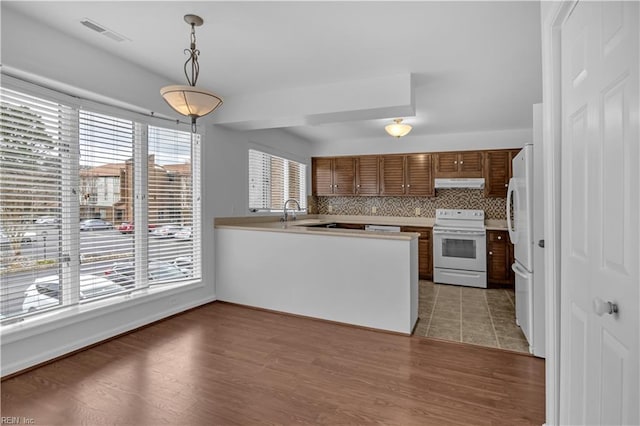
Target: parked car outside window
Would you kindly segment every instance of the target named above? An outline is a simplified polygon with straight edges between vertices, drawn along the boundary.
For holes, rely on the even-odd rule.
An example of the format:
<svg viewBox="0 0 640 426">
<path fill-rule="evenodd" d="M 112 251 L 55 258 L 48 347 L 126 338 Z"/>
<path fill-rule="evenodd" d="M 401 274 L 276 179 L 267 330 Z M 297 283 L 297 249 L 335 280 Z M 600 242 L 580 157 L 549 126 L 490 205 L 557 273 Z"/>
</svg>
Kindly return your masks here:
<svg viewBox="0 0 640 426">
<path fill-rule="evenodd" d="M 148 279 L 151 284 L 155 281 L 177 280 L 186 278 L 191 274 L 181 268 L 171 263 L 164 261 L 151 261 L 148 265 Z M 116 262 L 108 269 L 104 273 L 108 279 L 124 287 L 130 288 L 135 285 L 135 266 L 134 262 Z"/>
<path fill-rule="evenodd" d="M 35 224 L 47 225 L 51 225 L 58 224 L 61 222 L 60 218 L 55 216 L 41 216 L 35 220 Z"/>
<path fill-rule="evenodd" d="M 174 237 L 176 239 L 187 240 L 191 240 L 192 238 L 192 228 L 190 227 L 184 227 L 179 230 L 175 232 Z"/>
<path fill-rule="evenodd" d="M 25 291 L 25 296 L 22 307 L 24 312 L 32 312 L 38 309 L 54 306 L 59 304 L 60 294 L 60 280 L 58 275 L 51 275 L 36 279 Z M 123 291 L 122 287 L 105 278 L 93 275 L 85 274 L 80 274 L 80 299 L 82 300 Z"/>
<path fill-rule="evenodd" d="M 176 232 L 182 229 L 182 226 L 175 224 L 165 224 L 167 225 L 162 225 L 155 228 L 151 233 L 152 236 L 163 238 L 169 238 L 173 237 Z"/>
<path fill-rule="evenodd" d="M 111 223 L 101 219 L 88 219 L 80 222 L 80 231 L 113 229 L 113 225 Z"/>
<path fill-rule="evenodd" d="M 191 276 L 193 273 L 193 262 L 191 257 L 185 256 L 181 256 L 183 257 L 178 257 L 173 260 L 171 264 L 177 267 L 187 276 Z"/>
<path fill-rule="evenodd" d="M 118 227 L 118 231 L 123 234 L 132 233 L 133 233 L 135 227 L 134 222 L 123 222 Z M 150 232 L 157 226 L 153 224 L 149 224 L 148 227 L 149 232 Z"/>
</svg>

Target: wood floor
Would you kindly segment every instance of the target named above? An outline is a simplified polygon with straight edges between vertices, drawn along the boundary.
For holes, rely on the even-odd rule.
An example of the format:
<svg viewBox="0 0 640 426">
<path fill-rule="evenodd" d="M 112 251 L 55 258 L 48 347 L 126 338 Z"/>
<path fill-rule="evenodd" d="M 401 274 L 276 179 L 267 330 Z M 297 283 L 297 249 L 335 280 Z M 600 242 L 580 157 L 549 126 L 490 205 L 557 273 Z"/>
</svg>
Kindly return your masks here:
<svg viewBox="0 0 640 426">
<path fill-rule="evenodd" d="M 417 337 L 407 337 L 255 310 L 217 302 L 158 323 L 2 382 L 1 415 L 31 418 L 38 425 L 136 425 L 331 424 L 392 424 L 396 425 L 491 424 L 544 424 L 544 360 L 494 349 Z"/>
</svg>

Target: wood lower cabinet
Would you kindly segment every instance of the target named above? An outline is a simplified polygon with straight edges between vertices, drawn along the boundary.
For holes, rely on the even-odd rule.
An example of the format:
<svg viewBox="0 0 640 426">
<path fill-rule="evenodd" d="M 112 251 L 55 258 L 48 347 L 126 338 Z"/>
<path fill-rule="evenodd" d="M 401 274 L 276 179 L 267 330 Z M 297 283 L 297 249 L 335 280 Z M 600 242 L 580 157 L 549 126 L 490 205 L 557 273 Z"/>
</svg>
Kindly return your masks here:
<svg viewBox="0 0 640 426">
<path fill-rule="evenodd" d="M 361 230 L 365 230 L 365 225 L 363 224 L 342 223 L 341 223 L 336 223 L 336 228 L 341 229 L 348 229 Z"/>
<path fill-rule="evenodd" d="M 515 283 L 515 277 L 511 267 L 514 261 L 513 246 L 509 240 L 508 231 L 488 230 L 486 235 L 487 237 L 487 279 L 488 283 L 493 284 L 513 286 Z"/>
<path fill-rule="evenodd" d="M 483 151 L 467 151 L 465 152 L 447 152 L 435 153 L 433 161 L 434 167 L 434 176 L 437 178 L 454 178 L 458 177 L 475 178 L 479 178 L 483 177 Z"/>
<path fill-rule="evenodd" d="M 401 232 L 413 232 L 421 234 L 418 240 L 419 273 L 419 278 L 430 280 L 433 278 L 433 253 L 432 232 L 432 228 L 414 227 L 401 227 Z"/>
<path fill-rule="evenodd" d="M 485 197 L 506 197 L 509 180 L 512 176 L 512 161 L 519 151 L 519 149 L 513 150 L 500 150 L 486 151 L 484 157 L 484 167 L 485 189 L 484 193 Z"/>
</svg>

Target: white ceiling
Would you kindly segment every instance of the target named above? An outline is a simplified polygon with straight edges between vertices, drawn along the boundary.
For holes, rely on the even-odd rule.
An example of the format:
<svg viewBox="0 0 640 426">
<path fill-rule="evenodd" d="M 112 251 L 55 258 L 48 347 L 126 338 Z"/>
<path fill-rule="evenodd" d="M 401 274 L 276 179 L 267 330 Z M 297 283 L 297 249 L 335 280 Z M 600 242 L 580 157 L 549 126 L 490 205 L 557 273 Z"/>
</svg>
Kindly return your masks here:
<svg viewBox="0 0 640 426">
<path fill-rule="evenodd" d="M 182 68 L 189 39 L 189 28 L 182 18 L 187 13 L 199 14 L 206 22 L 196 30 L 201 72 L 198 85 L 225 96 L 225 106 L 236 99 L 268 92 L 272 96 L 311 86 L 339 84 L 411 73 L 416 116 L 406 116 L 405 121 L 415 125 L 411 136 L 531 127 L 531 105 L 541 101 L 540 18 L 539 2 L 504 2 L 431 2 L 421 1 L 273 2 L 215 1 L 175 2 L 130 1 L 4 2 L 3 7 L 9 7 L 84 41 L 146 68 L 177 84 L 186 84 Z M 311 140 L 325 140 L 378 137 L 393 115 L 382 116 L 380 110 L 347 122 L 340 122 L 334 117 L 310 126 L 294 119 L 279 125 L 292 126 L 287 130 Z M 131 40 L 119 44 L 79 24 L 85 17 Z"/>
</svg>

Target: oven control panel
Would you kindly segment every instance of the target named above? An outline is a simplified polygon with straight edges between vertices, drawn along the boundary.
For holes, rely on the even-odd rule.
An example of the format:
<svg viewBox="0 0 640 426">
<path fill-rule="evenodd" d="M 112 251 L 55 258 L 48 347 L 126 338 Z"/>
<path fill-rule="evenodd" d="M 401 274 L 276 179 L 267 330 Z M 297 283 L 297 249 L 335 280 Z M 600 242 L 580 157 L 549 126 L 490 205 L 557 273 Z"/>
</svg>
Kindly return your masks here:
<svg viewBox="0 0 640 426">
<path fill-rule="evenodd" d="M 483 210 L 463 209 L 436 209 L 436 213 L 435 224 L 442 226 L 457 226 L 479 228 L 484 226 L 485 214 Z"/>
</svg>

